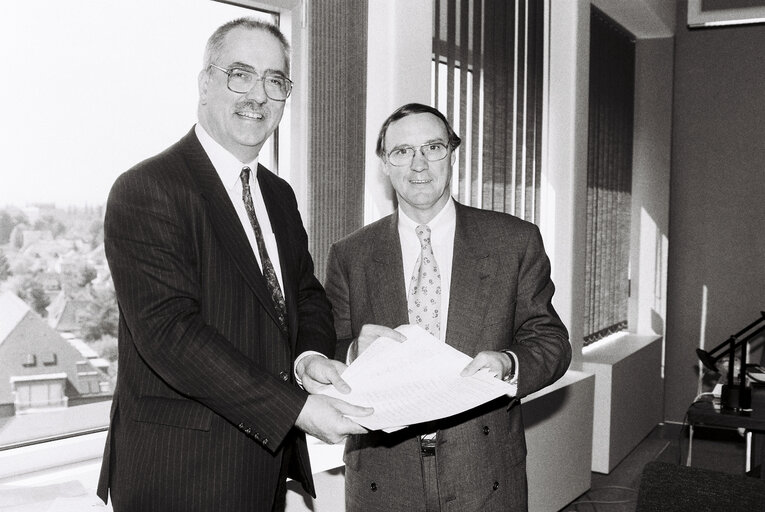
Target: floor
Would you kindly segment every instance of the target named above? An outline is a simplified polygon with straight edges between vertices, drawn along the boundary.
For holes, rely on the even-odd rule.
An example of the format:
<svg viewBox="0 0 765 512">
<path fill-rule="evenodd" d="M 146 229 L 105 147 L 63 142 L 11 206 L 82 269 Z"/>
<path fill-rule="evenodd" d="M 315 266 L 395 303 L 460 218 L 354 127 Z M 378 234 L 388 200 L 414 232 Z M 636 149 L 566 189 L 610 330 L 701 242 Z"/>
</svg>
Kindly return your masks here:
<svg viewBox="0 0 765 512">
<path fill-rule="evenodd" d="M 659 425 L 618 465 L 608 474 L 592 473 L 592 485 L 590 490 L 562 509 L 562 512 L 635 512 L 637 491 L 643 466 L 653 460 L 682 464 L 686 463 L 688 448 L 688 427 L 681 429 L 680 425 Z M 746 440 L 737 430 L 705 429 L 696 428 L 694 434 L 692 456 L 692 466 L 741 475 L 745 470 L 746 452 Z"/>
</svg>

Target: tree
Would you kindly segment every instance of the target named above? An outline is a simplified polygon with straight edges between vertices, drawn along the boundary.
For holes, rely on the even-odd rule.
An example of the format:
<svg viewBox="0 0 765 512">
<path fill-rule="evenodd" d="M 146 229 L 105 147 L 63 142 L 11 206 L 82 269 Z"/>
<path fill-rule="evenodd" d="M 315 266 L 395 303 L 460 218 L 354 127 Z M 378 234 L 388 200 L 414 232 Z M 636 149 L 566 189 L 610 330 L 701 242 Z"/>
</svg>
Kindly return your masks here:
<svg viewBox="0 0 765 512">
<path fill-rule="evenodd" d="M 22 284 L 17 291 L 17 295 L 23 300 L 36 312 L 43 317 L 47 317 L 47 306 L 50 305 L 50 300 L 43 287 L 40 283 L 28 277 Z"/>
<path fill-rule="evenodd" d="M 103 233 L 104 224 L 103 219 L 93 220 L 89 227 L 89 234 L 91 237 L 90 244 L 91 248 L 97 247 L 104 239 L 104 231 Z"/>
<path fill-rule="evenodd" d="M 47 308 L 50 304 L 50 299 L 43 288 L 39 283 L 35 283 L 35 286 L 30 290 L 30 294 L 32 299 L 32 304 L 33 308 L 40 316 L 45 317 L 47 316 Z"/>
<path fill-rule="evenodd" d="M 97 276 L 97 270 L 91 266 L 87 264 L 83 264 L 79 270 L 79 275 L 77 283 L 78 286 L 83 288 L 89 285 Z"/>
<path fill-rule="evenodd" d="M 118 343 L 116 338 L 110 335 L 106 335 L 98 340 L 90 343 L 91 348 L 97 352 L 99 356 L 107 360 L 111 363 L 117 362 L 118 356 Z"/>
<path fill-rule="evenodd" d="M 15 248 L 19 249 L 23 248 L 24 242 L 23 229 L 23 225 L 17 224 L 14 228 L 12 235 L 13 240 L 11 240 Z"/>
<path fill-rule="evenodd" d="M 45 215 L 34 224 L 34 229 L 40 231 L 49 230 L 52 234 L 55 239 L 62 235 L 66 232 L 66 226 L 62 222 L 51 215 Z"/>
<path fill-rule="evenodd" d="M 5 210 L 0 213 L 0 244 L 5 244 L 9 242 L 11 233 L 15 225 L 11 216 Z"/>
<path fill-rule="evenodd" d="M 10 264 L 4 252 L 0 248 L 0 282 L 6 281 L 11 274 L 10 268 Z"/>
<path fill-rule="evenodd" d="M 108 288 L 103 290 L 93 291 L 93 300 L 87 309 L 82 321 L 80 328 L 81 334 L 85 340 L 91 341 L 100 339 L 106 336 L 117 337 L 118 319 L 118 309 L 116 299 L 116 294 L 112 288 Z"/>
</svg>

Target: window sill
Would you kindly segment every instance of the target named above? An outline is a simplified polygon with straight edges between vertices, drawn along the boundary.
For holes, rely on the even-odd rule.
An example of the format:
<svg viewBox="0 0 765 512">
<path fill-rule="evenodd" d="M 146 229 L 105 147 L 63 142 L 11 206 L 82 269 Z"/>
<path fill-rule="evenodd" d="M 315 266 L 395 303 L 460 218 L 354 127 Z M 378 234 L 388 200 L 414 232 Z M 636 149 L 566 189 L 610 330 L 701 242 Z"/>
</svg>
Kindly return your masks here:
<svg viewBox="0 0 765 512">
<path fill-rule="evenodd" d="M 655 334 L 647 335 L 641 335 L 625 332 L 615 334 L 586 347 L 582 351 L 582 359 L 584 363 L 607 364 L 615 364 L 620 361 L 643 349 L 663 337 Z"/>
<path fill-rule="evenodd" d="M 9 508 L 17 512 L 87 510 L 98 508 L 111 511 L 111 506 L 106 506 L 95 496 L 97 483 L 106 435 L 106 431 L 16 448 L 0 452 L 0 511 Z"/>
<path fill-rule="evenodd" d="M 95 508 L 107 511 L 111 510 L 111 505 L 105 506 L 96 495 L 96 490 L 107 432 L 106 431 L 0 451 L 0 510 L 11 509 L 15 512 L 64 511 L 77 511 Z M 342 466 L 343 445 L 329 445 L 309 436 L 308 445 L 313 473 L 318 473 Z"/>
</svg>

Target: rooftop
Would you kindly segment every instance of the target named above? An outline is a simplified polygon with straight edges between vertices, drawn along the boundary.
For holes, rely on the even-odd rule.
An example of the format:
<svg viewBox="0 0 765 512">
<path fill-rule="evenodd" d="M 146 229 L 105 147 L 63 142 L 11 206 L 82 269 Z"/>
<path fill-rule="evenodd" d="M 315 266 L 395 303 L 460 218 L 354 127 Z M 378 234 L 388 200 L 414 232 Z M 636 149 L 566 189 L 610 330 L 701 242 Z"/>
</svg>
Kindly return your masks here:
<svg viewBox="0 0 765 512">
<path fill-rule="evenodd" d="M 0 345 L 5 340 L 27 314 L 31 311 L 29 307 L 25 302 L 12 292 L 4 292 L 0 294 Z"/>
</svg>

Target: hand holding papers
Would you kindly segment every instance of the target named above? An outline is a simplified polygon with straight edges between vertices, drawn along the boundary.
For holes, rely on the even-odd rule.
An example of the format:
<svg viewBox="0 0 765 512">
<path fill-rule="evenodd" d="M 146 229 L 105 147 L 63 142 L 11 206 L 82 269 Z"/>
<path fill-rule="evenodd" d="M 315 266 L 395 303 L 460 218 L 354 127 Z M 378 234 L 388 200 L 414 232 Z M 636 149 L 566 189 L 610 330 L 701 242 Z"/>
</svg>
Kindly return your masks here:
<svg viewBox="0 0 765 512">
<path fill-rule="evenodd" d="M 414 424 L 446 417 L 468 410 L 503 395 L 515 395 L 515 387 L 497 378 L 487 370 L 482 370 L 469 377 L 461 377 L 460 372 L 472 360 L 469 356 L 438 340 L 419 327 L 405 324 L 397 329 L 408 338 L 405 342 L 397 342 L 385 337 L 379 338 L 366 350 L 343 372 L 342 377 L 352 388 L 351 394 L 342 394 L 329 385 L 319 393 L 341 399 L 355 405 L 373 407 L 375 412 L 370 416 L 351 418 L 370 430 L 383 430 L 390 432 Z"/>
</svg>

